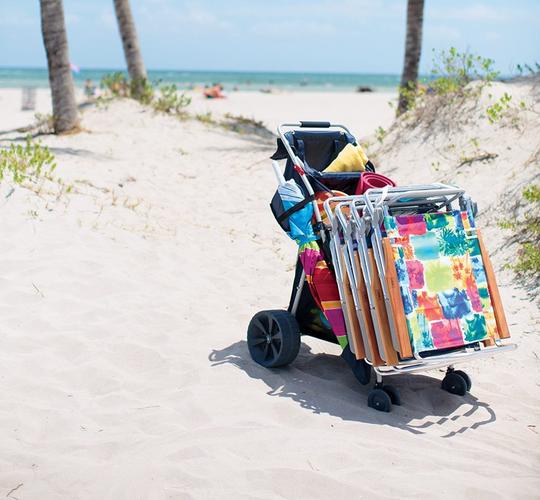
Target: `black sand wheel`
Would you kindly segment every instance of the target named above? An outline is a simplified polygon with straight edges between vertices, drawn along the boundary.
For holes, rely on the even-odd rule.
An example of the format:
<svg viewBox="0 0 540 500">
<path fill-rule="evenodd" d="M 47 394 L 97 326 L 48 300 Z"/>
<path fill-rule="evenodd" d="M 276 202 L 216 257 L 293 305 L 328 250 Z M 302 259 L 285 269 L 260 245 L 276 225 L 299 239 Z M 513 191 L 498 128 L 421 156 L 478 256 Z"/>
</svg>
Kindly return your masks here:
<svg viewBox="0 0 540 500">
<path fill-rule="evenodd" d="M 389 394 L 381 388 L 375 386 L 368 394 L 368 406 L 376 410 L 384 412 L 390 412 L 392 406 L 392 402 Z"/>
<path fill-rule="evenodd" d="M 471 379 L 468 374 L 461 370 L 454 370 L 454 374 L 455 373 L 459 375 L 465 380 L 467 388 L 467 392 L 471 391 L 472 383 Z"/>
<path fill-rule="evenodd" d="M 459 371 L 449 370 L 445 376 L 441 383 L 441 388 L 449 393 L 458 395 L 463 396 L 467 393 L 467 381 L 464 377 L 460 375 Z"/>
<path fill-rule="evenodd" d="M 300 345 L 300 333 L 298 325 L 294 316 L 287 311 L 279 310 L 259 311 L 252 319 L 248 327 L 247 338 L 249 352 L 254 361 L 263 366 L 270 368 L 282 366 L 289 364 L 295 359 L 298 353 Z"/>
</svg>

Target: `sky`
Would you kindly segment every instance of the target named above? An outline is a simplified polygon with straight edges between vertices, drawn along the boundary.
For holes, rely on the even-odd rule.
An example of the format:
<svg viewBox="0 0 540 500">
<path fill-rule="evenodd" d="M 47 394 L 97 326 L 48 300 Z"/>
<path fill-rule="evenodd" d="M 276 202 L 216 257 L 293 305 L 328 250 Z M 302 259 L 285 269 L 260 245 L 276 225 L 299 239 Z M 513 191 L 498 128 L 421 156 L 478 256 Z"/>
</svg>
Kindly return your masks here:
<svg viewBox="0 0 540 500">
<path fill-rule="evenodd" d="M 407 0 L 131 0 L 145 65 L 150 69 L 223 70 L 368 73 L 401 73 L 403 62 Z M 452 46 L 494 59 L 498 70 L 505 74 L 512 73 L 517 64 L 540 62 L 540 0 L 425 0 L 423 45 L 421 72 L 428 73 L 431 67 L 433 53 Z M 117 29 L 112 0 L 64 0 L 64 5 L 71 61 L 83 68 L 121 68 L 125 66 L 120 38 Z M 0 0 L 0 66 L 31 67 L 46 67 L 46 61 L 40 32 L 39 5 L 38 0 Z"/>
</svg>

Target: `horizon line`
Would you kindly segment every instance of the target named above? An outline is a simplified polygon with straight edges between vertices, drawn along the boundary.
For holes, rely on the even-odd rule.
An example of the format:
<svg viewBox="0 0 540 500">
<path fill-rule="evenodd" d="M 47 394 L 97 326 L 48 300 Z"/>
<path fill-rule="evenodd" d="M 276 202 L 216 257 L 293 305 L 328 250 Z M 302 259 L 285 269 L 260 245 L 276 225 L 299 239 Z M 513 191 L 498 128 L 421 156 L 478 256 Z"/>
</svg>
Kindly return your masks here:
<svg viewBox="0 0 540 500">
<path fill-rule="evenodd" d="M 147 71 L 178 72 L 198 72 L 245 73 L 258 73 L 262 74 L 267 73 L 298 74 L 342 75 L 354 75 L 393 76 L 400 76 L 400 73 L 382 72 L 356 72 L 334 71 L 321 71 L 301 70 L 297 71 L 285 70 L 261 70 L 217 69 L 193 69 L 153 68 L 146 68 Z M 77 64 L 81 71 L 89 70 L 96 71 L 114 71 L 127 72 L 127 68 L 111 67 L 84 67 Z M 22 66 L 0 65 L 0 70 L 5 69 L 41 70 L 48 71 L 47 66 Z"/>
</svg>

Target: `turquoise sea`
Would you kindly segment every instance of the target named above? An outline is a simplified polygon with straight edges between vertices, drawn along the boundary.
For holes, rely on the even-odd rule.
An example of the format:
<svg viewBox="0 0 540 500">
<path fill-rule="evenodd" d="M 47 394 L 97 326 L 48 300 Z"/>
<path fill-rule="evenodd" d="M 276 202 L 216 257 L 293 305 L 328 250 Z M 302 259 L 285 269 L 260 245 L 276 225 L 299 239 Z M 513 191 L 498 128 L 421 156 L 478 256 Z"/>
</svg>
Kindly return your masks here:
<svg viewBox="0 0 540 500">
<path fill-rule="evenodd" d="M 320 90 L 335 91 L 354 90 L 360 87 L 369 87 L 375 90 L 395 90 L 399 83 L 399 75 L 385 74 L 352 74 L 318 73 L 262 72 L 157 70 L 150 70 L 148 74 L 151 81 L 155 83 L 174 83 L 183 89 L 216 83 L 221 83 L 228 90 L 236 89 L 257 91 L 262 89 L 275 88 L 291 90 Z M 47 70 L 43 68 L 0 68 L 0 87 L 48 87 L 48 77 Z M 104 75 L 118 71 L 113 69 L 81 69 L 78 73 L 74 73 L 75 84 L 81 87 L 86 79 L 91 79 L 97 84 Z"/>
</svg>

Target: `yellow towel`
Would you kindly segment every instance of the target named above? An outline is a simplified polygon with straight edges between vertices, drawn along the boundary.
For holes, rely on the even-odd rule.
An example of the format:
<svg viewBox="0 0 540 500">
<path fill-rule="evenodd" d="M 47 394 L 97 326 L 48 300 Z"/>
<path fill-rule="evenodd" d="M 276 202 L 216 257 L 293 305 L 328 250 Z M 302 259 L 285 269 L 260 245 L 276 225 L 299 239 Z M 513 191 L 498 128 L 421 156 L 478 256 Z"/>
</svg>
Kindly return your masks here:
<svg viewBox="0 0 540 500">
<path fill-rule="evenodd" d="M 365 166 L 368 161 L 368 159 L 364 151 L 360 145 L 355 145 L 348 143 L 334 160 L 323 172 L 348 172 L 365 171 Z"/>
</svg>

